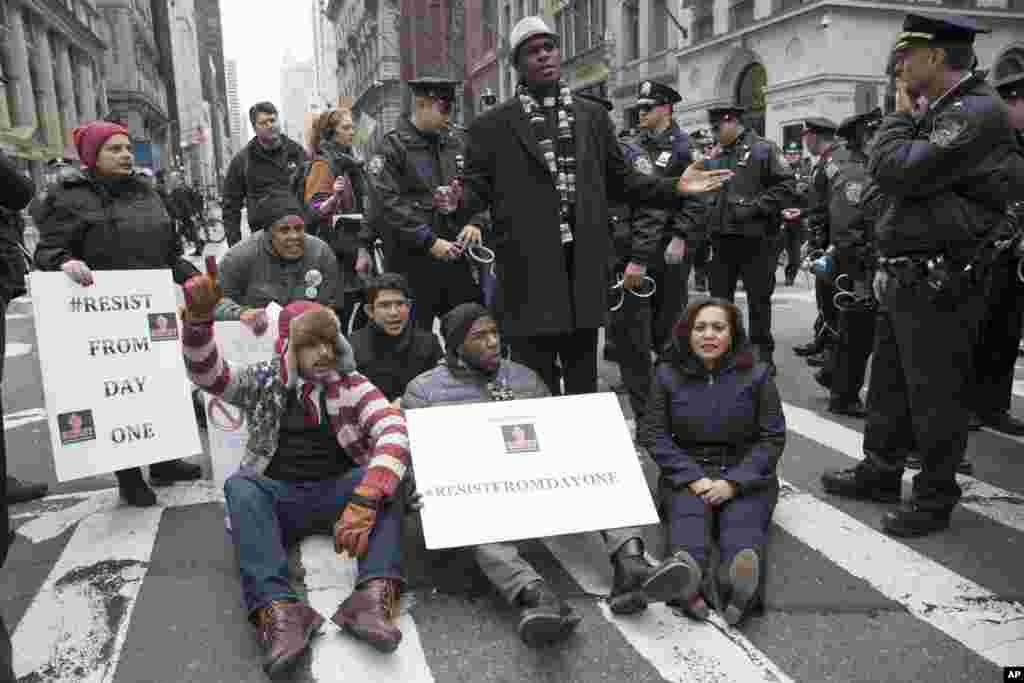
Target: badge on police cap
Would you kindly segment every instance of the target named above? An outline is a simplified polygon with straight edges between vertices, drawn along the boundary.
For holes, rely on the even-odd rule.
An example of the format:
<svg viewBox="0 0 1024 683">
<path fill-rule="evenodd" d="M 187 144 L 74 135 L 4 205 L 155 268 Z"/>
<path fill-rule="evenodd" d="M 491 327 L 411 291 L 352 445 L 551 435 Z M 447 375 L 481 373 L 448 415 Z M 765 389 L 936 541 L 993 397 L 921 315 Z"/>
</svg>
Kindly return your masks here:
<svg viewBox="0 0 1024 683">
<path fill-rule="evenodd" d="M 640 93 L 641 97 L 648 97 L 651 95 L 651 91 L 652 85 L 650 81 L 645 81 L 641 84 Z"/>
<path fill-rule="evenodd" d="M 656 165 L 663 168 L 668 166 L 672 156 L 672 151 L 662 151 L 656 161 Z"/>
</svg>

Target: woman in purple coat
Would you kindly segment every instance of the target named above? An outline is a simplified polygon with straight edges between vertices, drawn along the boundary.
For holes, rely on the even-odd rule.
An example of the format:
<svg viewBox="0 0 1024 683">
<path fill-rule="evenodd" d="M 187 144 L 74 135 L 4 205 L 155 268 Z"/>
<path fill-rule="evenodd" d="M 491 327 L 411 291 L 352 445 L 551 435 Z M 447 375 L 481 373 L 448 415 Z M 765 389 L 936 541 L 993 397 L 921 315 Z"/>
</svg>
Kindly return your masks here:
<svg viewBox="0 0 1024 683">
<path fill-rule="evenodd" d="M 780 398 L 768 365 L 754 361 L 737 307 L 721 299 L 700 299 L 690 304 L 674 329 L 670 348 L 656 368 L 642 433 L 643 442 L 660 469 L 662 500 L 667 519 L 670 553 L 689 556 L 707 578 L 709 556 L 707 528 L 710 523 L 720 550 L 716 595 L 711 581 L 702 581 L 704 590 L 680 606 L 688 615 L 701 620 L 709 615 L 705 597 L 721 609 L 728 624 L 738 624 L 760 600 L 763 575 L 763 551 L 779 489 L 776 467 L 785 445 L 786 428 Z"/>
</svg>

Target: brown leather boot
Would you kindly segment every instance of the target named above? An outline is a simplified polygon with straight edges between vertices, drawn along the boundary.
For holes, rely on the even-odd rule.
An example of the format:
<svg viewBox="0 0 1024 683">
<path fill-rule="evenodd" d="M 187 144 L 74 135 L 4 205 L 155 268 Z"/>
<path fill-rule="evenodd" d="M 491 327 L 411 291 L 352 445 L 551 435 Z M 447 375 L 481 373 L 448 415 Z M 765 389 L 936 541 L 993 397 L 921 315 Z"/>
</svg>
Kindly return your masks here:
<svg viewBox="0 0 1024 683">
<path fill-rule="evenodd" d="M 257 634 L 265 653 L 263 668 L 268 675 L 273 676 L 291 667 L 306 649 L 312 637 L 317 634 L 324 621 L 323 617 L 306 604 L 299 602 L 273 601 L 269 606 L 255 611 L 252 618 L 257 630 Z"/>
<path fill-rule="evenodd" d="M 397 620 L 399 610 L 400 584 L 397 580 L 379 578 L 369 580 L 355 590 L 339 607 L 333 616 L 332 621 L 356 638 L 365 642 L 381 652 L 390 653 L 398 647 L 402 637 L 401 630 L 393 623 Z"/>
</svg>

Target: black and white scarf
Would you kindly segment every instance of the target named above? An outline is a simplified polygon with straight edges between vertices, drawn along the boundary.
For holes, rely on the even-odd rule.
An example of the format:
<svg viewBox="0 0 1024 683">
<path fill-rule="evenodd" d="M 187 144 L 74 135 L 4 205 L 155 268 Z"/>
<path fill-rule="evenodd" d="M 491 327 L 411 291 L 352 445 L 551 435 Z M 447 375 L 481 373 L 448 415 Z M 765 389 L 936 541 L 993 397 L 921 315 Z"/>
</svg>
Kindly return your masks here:
<svg viewBox="0 0 1024 683">
<path fill-rule="evenodd" d="M 572 93 L 566 84 L 560 81 L 558 85 L 559 97 L 547 96 L 539 104 L 523 82 L 517 86 L 517 95 L 532 128 L 560 198 L 560 236 L 563 245 L 573 242 L 573 226 L 576 190 L 575 125 Z M 548 114 L 554 109 L 556 113 L 557 129 L 555 133 L 557 144 L 548 125 Z"/>
</svg>

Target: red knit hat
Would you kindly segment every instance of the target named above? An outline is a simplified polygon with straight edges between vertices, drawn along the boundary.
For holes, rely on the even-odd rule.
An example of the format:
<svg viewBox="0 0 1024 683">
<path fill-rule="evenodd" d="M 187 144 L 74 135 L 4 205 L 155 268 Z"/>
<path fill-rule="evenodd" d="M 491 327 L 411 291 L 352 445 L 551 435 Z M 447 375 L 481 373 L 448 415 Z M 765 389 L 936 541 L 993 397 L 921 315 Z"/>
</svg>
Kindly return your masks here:
<svg viewBox="0 0 1024 683">
<path fill-rule="evenodd" d="M 118 134 L 130 135 L 128 129 L 119 124 L 107 121 L 97 120 L 76 128 L 72 131 L 73 141 L 77 150 L 79 158 L 83 165 L 90 169 L 95 167 L 99 151 L 103 144 L 111 137 Z"/>
<path fill-rule="evenodd" d="M 284 352 L 285 344 L 289 337 L 292 321 L 302 315 L 313 312 L 322 311 L 321 315 L 311 316 L 311 326 L 319 332 L 321 337 L 327 336 L 327 332 L 331 331 L 330 338 L 334 338 L 338 332 L 336 318 L 330 310 L 316 302 L 301 300 L 291 302 L 280 312 L 278 320 L 278 339 L 276 343 L 276 350 L 279 354 Z M 328 320 L 333 330 L 326 329 Z"/>
</svg>

